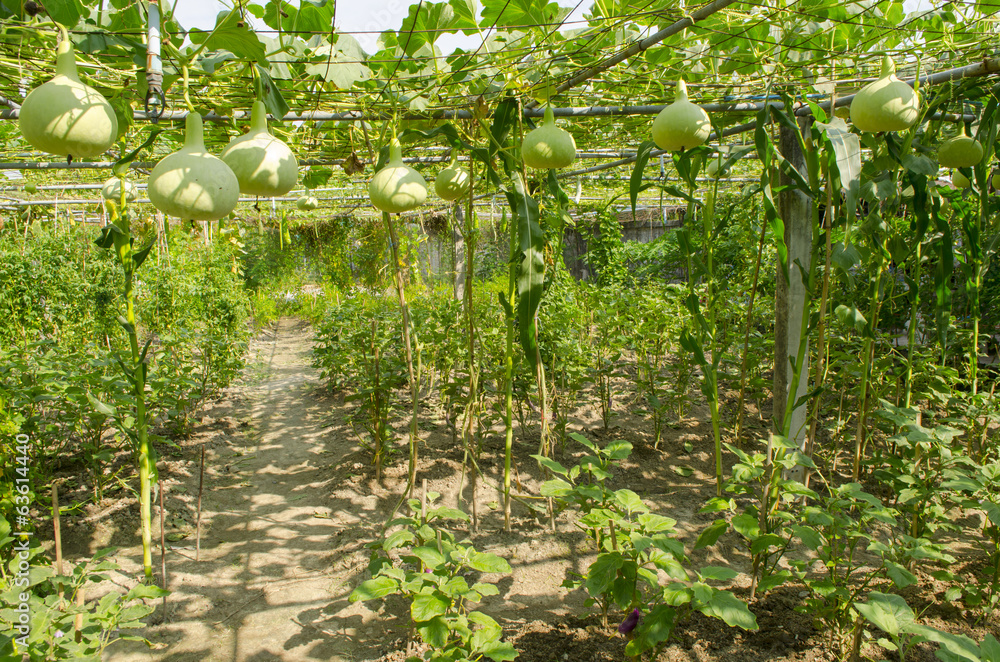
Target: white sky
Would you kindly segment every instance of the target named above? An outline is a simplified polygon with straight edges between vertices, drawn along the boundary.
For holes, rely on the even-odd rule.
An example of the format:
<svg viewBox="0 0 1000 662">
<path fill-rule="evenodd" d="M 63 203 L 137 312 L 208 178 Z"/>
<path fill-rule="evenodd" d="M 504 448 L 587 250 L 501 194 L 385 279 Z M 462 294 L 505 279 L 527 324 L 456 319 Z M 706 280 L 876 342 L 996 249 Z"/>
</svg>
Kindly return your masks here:
<svg viewBox="0 0 1000 662">
<path fill-rule="evenodd" d="M 378 33 L 387 29 L 398 29 L 412 4 L 411 0 L 342 0 L 337 3 L 336 27 L 343 32 L 370 32 L 374 34 L 356 35 L 364 51 L 371 53 L 375 51 Z M 229 9 L 232 5 L 220 0 L 174 0 L 175 14 L 183 28 L 193 28 L 210 29 L 214 27 L 218 13 Z M 438 39 L 437 45 L 443 52 L 448 53 L 458 46 L 476 46 L 479 39 L 458 34 L 447 34 Z M 567 20 L 582 20 L 584 11 L 592 7 L 592 0 L 555 0 L 562 6 L 570 7 L 581 6 Z M 930 0 L 904 0 L 904 6 L 908 12 L 930 7 Z M 298 0 L 288 0 L 294 5 L 298 5 Z"/>
</svg>

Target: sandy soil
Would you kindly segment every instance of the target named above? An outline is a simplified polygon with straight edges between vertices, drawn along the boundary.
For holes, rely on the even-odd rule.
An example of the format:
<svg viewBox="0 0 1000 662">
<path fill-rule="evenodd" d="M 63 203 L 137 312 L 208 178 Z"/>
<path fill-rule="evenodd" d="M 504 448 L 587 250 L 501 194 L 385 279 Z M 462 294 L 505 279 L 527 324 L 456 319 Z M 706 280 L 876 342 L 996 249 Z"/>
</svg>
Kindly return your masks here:
<svg viewBox="0 0 1000 662">
<path fill-rule="evenodd" d="M 106 658 L 115 662 L 266 661 L 402 662 L 406 658 L 408 611 L 403 600 L 349 604 L 348 595 L 366 577 L 367 543 L 376 538 L 405 485 L 405 449 L 396 455 L 381 484 L 375 482 L 372 462 L 345 417 L 351 406 L 325 390 L 310 362 L 312 329 L 302 321 L 286 319 L 252 343 L 249 363 L 242 379 L 203 411 L 192 436 L 160 464 L 166 487 L 167 572 L 171 594 L 165 621 L 160 610 L 143 633 L 154 646 L 131 642 L 116 644 Z M 523 662 L 609 662 L 623 660 L 625 640 L 584 605 L 585 594 L 560 588 L 568 572 L 581 572 L 594 558 L 594 547 L 565 513 L 558 518 L 556 531 L 524 507 L 515 506 L 512 533 L 505 533 L 497 486 L 502 479 L 502 433 L 485 434 L 481 464 L 484 474 L 474 493 L 479 517 L 478 530 L 455 530 L 459 538 L 467 534 L 481 551 L 495 552 L 510 562 L 513 574 L 495 579 L 501 595 L 485 599 L 480 608 L 500 621 Z M 648 422 L 619 400 L 614 425 L 606 432 L 592 407 L 578 410 L 570 425 L 603 444 L 618 437 L 631 441 L 636 449 L 608 483 L 610 488 L 630 487 L 655 511 L 677 520 L 681 539 L 691 548 L 700 530 L 715 518 L 697 511 L 714 492 L 711 430 L 702 407 L 667 430 L 659 451 L 651 448 Z M 825 636 L 815 630 L 810 616 L 794 609 L 802 604 L 803 586 L 787 585 L 750 604 L 761 626 L 759 632 L 744 632 L 698 614 L 679 628 L 677 640 L 661 655 L 661 661 L 737 660 L 746 662 L 835 660 Z M 123 568 L 114 581 L 126 588 L 142 573 L 135 504 L 108 500 L 88 519 L 64 533 L 68 556 L 87 556 L 110 543 L 121 547 L 115 558 Z M 421 420 L 422 458 L 418 476 L 450 506 L 458 502 L 462 455 L 440 413 L 429 408 Z M 986 631 L 997 633 L 996 623 L 976 626 L 968 613 L 932 605 L 935 588 L 931 583 L 909 598 L 914 605 L 931 605 L 924 622 L 981 638 Z M 728 565 L 742 572 L 748 569 L 747 555 L 731 533 L 713 547 L 692 556 L 694 565 Z M 531 453 L 537 452 L 537 427 L 518 438 L 517 461 L 524 490 L 537 494 L 539 479 Z M 207 448 L 200 562 L 193 559 L 199 451 Z M 735 581 L 734 594 L 746 599 L 749 582 L 744 574 Z M 555 454 L 565 464 L 572 464 L 578 449 L 568 446 Z M 403 411 L 393 423 L 403 444 L 408 418 Z M 934 660 L 929 646 L 907 660 Z M 461 494 L 467 508 L 474 491 L 466 482 Z M 881 649 L 868 645 L 866 652 L 879 660 Z"/>
</svg>

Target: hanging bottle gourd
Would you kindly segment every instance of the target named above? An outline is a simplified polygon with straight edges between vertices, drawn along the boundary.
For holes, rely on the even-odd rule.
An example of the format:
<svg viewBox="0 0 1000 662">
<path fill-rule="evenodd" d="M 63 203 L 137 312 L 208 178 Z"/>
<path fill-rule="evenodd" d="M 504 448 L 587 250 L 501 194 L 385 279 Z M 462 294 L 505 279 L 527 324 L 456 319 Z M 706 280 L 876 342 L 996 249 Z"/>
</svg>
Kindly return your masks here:
<svg viewBox="0 0 1000 662">
<path fill-rule="evenodd" d="M 402 163 L 401 145 L 394 135 L 389 144 L 389 161 L 372 179 L 369 185 L 369 192 L 371 201 L 375 207 L 384 212 L 399 213 L 411 210 L 419 206 L 426 200 L 427 188 L 424 178 L 414 169 Z"/>
<path fill-rule="evenodd" d="M 883 58 L 880 78 L 866 86 L 856 94 L 851 104 L 850 116 L 853 124 L 861 131 L 876 133 L 880 132 L 903 131 L 910 128 L 916 121 L 919 115 L 920 98 L 915 90 L 895 76 L 895 67 L 892 59 L 887 56 Z"/>
<path fill-rule="evenodd" d="M 116 177 L 112 177 L 106 181 L 101 190 L 102 196 L 105 200 L 120 203 L 121 197 L 122 187 L 124 183 L 126 200 L 130 202 L 135 202 L 138 198 L 139 194 L 138 189 L 135 184 L 129 181 L 123 181 Z"/>
<path fill-rule="evenodd" d="M 44 152 L 73 159 L 94 157 L 104 152 L 116 141 L 118 133 L 117 118 L 111 105 L 97 90 L 81 82 L 78 76 L 74 52 L 67 33 L 62 29 L 63 37 L 57 47 L 56 75 L 50 80 L 31 91 L 22 103 L 19 113 L 19 128 L 24 139 L 33 147 Z"/>
<path fill-rule="evenodd" d="M 964 189 L 968 188 L 971 184 L 970 180 L 962 173 L 956 169 L 952 175 L 952 182 L 955 187 L 959 189 Z"/>
<path fill-rule="evenodd" d="M 239 202 L 239 184 L 235 175 L 228 165 L 220 159 L 208 153 L 204 144 L 202 117 L 195 112 L 190 112 L 186 120 L 185 143 L 181 149 L 163 158 L 153 169 L 149 179 L 148 192 L 150 200 L 157 209 L 168 215 L 184 219 L 213 221 L 230 214 Z"/>
<path fill-rule="evenodd" d="M 310 195 L 302 195 L 296 201 L 296 208 L 302 211 L 311 211 L 317 209 L 319 205 L 318 199 Z"/>
<path fill-rule="evenodd" d="M 545 110 L 542 125 L 529 132 L 522 142 L 521 152 L 524 163 L 527 167 L 535 169 L 556 169 L 568 167 L 575 161 L 576 153 L 575 141 L 570 133 L 556 126 L 553 107 L 550 103 Z"/>
<path fill-rule="evenodd" d="M 468 170 L 457 166 L 458 154 L 457 150 L 453 150 L 449 166 L 441 171 L 435 181 L 435 191 L 439 197 L 447 201 L 454 201 L 468 194 L 471 184 L 471 179 Z"/>
<path fill-rule="evenodd" d="M 982 160 L 984 152 L 982 145 L 976 140 L 966 135 L 964 124 L 962 126 L 959 135 L 942 142 L 938 152 L 938 161 L 941 166 L 950 168 L 971 167 L 976 165 Z"/>
<path fill-rule="evenodd" d="M 680 151 L 694 148 L 704 143 L 710 134 L 711 123 L 705 110 L 688 100 L 686 83 L 680 78 L 676 86 L 676 99 L 660 111 L 652 124 L 652 138 L 660 149 L 671 151 Z"/>
<path fill-rule="evenodd" d="M 282 196 L 289 192 L 297 183 L 298 175 L 298 165 L 294 154 L 287 144 L 275 137 L 269 132 L 265 105 L 262 101 L 255 101 L 251 111 L 251 124 L 249 132 L 232 140 L 219 156 L 233 171 L 237 178 L 241 192 L 247 195 L 271 197 Z"/>
</svg>

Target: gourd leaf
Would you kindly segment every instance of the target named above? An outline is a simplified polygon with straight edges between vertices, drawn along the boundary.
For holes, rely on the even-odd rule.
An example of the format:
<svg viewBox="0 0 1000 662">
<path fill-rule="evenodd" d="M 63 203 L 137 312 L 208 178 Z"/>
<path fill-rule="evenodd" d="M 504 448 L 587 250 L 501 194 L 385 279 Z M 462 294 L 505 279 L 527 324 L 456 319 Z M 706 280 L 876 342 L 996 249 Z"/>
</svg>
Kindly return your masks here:
<svg viewBox="0 0 1000 662">
<path fill-rule="evenodd" d="M 639 147 L 630 181 L 630 199 L 633 217 L 636 211 L 636 205 L 639 192 L 646 188 L 642 183 L 642 178 L 643 172 L 652 151 L 656 146 L 653 141 L 644 141 Z"/>
<path fill-rule="evenodd" d="M 254 64 L 257 74 L 255 83 L 256 87 L 256 96 L 264 103 L 265 107 L 273 118 L 275 122 L 281 122 L 285 116 L 289 111 L 289 107 L 276 84 L 273 80 L 269 72 L 259 65 Z"/>
<path fill-rule="evenodd" d="M 541 301 L 545 271 L 544 256 L 544 235 L 538 223 L 538 206 L 536 201 L 528 195 L 520 174 L 516 172 L 512 175 L 516 189 L 506 193 L 513 213 L 517 221 L 519 248 L 521 257 L 517 274 L 518 318 L 520 341 L 528 361 L 533 368 L 537 367 L 538 359 L 537 330 L 535 316 Z"/>
<path fill-rule="evenodd" d="M 219 14 L 215 28 L 209 32 L 198 29 L 193 29 L 188 32 L 188 38 L 196 45 L 204 44 L 208 50 L 218 51 L 223 50 L 230 51 L 241 59 L 256 62 L 266 66 L 267 62 L 266 51 L 255 32 L 247 27 L 243 22 L 239 13 L 234 11 Z"/>
<path fill-rule="evenodd" d="M 70 30 L 76 26 L 83 14 L 87 11 L 79 0 L 45 0 L 44 5 L 45 11 L 52 20 Z"/>
</svg>

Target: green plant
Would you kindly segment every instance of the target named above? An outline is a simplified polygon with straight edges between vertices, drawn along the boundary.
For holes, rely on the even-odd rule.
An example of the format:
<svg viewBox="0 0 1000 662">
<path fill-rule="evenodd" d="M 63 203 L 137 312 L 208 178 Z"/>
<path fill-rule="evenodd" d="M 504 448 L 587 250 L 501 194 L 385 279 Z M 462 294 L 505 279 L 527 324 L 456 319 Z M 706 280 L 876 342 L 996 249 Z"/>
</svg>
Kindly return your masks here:
<svg viewBox="0 0 1000 662">
<path fill-rule="evenodd" d="M 425 503 L 410 498 L 409 505 L 414 515 L 398 518 L 388 523 L 387 530 L 401 527 L 367 546 L 374 551 L 367 569 L 373 577 L 364 581 L 351 593 L 350 602 L 376 600 L 391 595 L 401 595 L 408 600 L 411 623 L 426 648 L 422 658 L 410 657 L 407 661 L 447 662 L 474 661 L 486 658 L 499 662 L 514 660 L 518 654 L 510 644 L 502 641 L 502 628 L 494 619 L 472 607 L 485 596 L 499 594 L 495 584 L 479 581 L 469 584 L 467 578 L 470 573 L 502 574 L 511 572 L 510 564 L 496 554 L 478 552 L 469 540 L 456 541 L 455 534 L 440 527 L 446 521 L 468 521 L 469 517 L 462 511 L 432 504 L 441 495 L 426 493 Z M 400 562 L 391 560 L 398 555 Z"/>
<path fill-rule="evenodd" d="M 53 567 L 47 564 L 38 547 L 27 547 L 26 538 L 20 538 L 20 542 L 11 536 L 11 528 L 6 519 L 0 518 L 0 597 L 4 606 L 0 611 L 0 658 L 21 660 L 23 655 L 31 662 L 70 659 L 92 662 L 99 662 L 108 646 L 121 639 L 149 642 L 141 637 L 126 632 L 146 627 L 143 622 L 155 609 L 143 600 L 163 597 L 167 592 L 155 586 L 139 584 L 124 594 L 116 591 L 107 592 L 99 599 L 78 603 L 77 598 L 92 593 L 97 585 L 110 581 L 106 571 L 117 570 L 118 566 L 106 558 L 115 552 L 115 548 L 102 549 L 87 562 L 72 567 L 71 574 L 64 576 L 56 575 Z M 20 621 L 23 604 L 30 616 L 30 625 L 26 626 Z M 23 575 L 14 570 L 22 560 L 31 566 Z M 80 629 L 74 626 L 79 617 Z"/>
<path fill-rule="evenodd" d="M 795 609 L 810 615 L 825 626 L 830 635 L 830 650 L 838 650 L 842 659 L 848 655 L 853 643 L 848 636 L 854 629 L 856 619 L 852 609 L 859 596 L 865 594 L 874 581 L 888 577 L 900 589 L 915 583 L 918 579 L 902 566 L 886 558 L 887 547 L 875 540 L 874 529 L 879 524 L 894 527 L 897 523 L 895 513 L 875 497 L 863 491 L 858 483 L 848 483 L 832 490 L 830 494 L 819 497 L 813 505 L 805 506 L 798 515 L 798 522 L 790 526 L 793 535 L 811 554 L 808 559 L 792 558 L 788 560 L 796 577 L 806 585 L 809 595 L 802 606 Z M 881 553 L 882 563 L 876 566 L 862 555 L 866 552 Z"/>
<path fill-rule="evenodd" d="M 562 585 L 568 588 L 583 588 L 589 593 L 588 603 L 599 605 L 604 626 L 608 626 L 608 612 L 614 605 L 626 614 L 618 631 L 630 637 L 626 654 L 655 660 L 679 624 L 693 611 L 721 619 L 729 625 L 751 630 L 757 629 L 756 619 L 744 603 L 728 592 L 712 586 L 707 582 L 730 581 L 738 574 L 730 568 L 707 566 L 695 571 L 685 567 L 689 562 L 683 544 L 674 537 L 676 521 L 650 512 L 639 496 L 629 489 L 610 490 L 605 484 L 614 466 L 631 454 L 632 446 L 626 441 L 613 441 L 601 449 L 580 434 L 571 433 L 571 437 L 592 451 L 569 469 L 551 459 L 540 456 L 534 457 L 557 477 L 542 484 L 541 495 L 555 498 L 562 508 L 576 506 L 581 513 L 576 524 L 592 537 L 598 552 L 597 558 L 582 575 L 568 578 Z M 665 573 L 669 580 L 662 585 L 659 573 Z"/>
<path fill-rule="evenodd" d="M 941 645 L 935 656 L 946 662 L 992 660 L 1000 660 L 1000 647 L 992 636 L 988 636 L 982 649 L 966 636 L 949 633 L 917 622 L 917 618 L 903 597 L 874 591 L 869 594 L 866 602 L 857 602 L 853 606 L 867 621 L 889 636 L 879 638 L 876 642 L 885 649 L 896 653 L 900 662 L 906 662 L 911 651 L 919 644 L 925 642 L 935 642 Z"/>
</svg>

